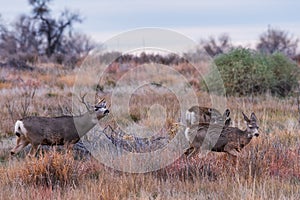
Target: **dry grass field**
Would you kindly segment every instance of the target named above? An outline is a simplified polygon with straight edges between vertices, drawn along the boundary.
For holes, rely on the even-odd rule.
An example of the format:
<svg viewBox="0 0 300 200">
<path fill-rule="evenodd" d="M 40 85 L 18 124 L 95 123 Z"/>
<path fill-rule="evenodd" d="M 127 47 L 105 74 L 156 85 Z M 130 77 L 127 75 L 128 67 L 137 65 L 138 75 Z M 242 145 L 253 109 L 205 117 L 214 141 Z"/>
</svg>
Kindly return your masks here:
<svg viewBox="0 0 300 200">
<path fill-rule="evenodd" d="M 228 97 L 226 105 L 231 111 L 232 125 L 245 130 L 245 125 L 242 120 L 242 110 L 248 115 L 254 111 L 259 120 L 260 136 L 252 139 L 251 143 L 242 150 L 241 156 L 235 159 L 223 153 L 211 152 L 200 158 L 195 156 L 190 159 L 188 165 L 184 156 L 180 157 L 172 164 L 159 170 L 145 173 L 126 173 L 115 170 L 99 162 L 95 159 L 75 159 L 73 154 L 51 150 L 34 158 L 25 158 L 21 155 L 11 158 L 8 153 L 15 143 L 15 138 L 13 132 L 14 122 L 18 119 L 28 115 L 49 116 L 58 116 L 64 114 L 79 114 L 72 112 L 72 91 L 78 69 L 66 69 L 61 66 L 42 64 L 33 71 L 21 71 L 14 69 L 0 68 L 0 96 L 1 100 L 0 121 L 0 199 L 99 199 L 103 200 L 122 199 L 300 199 L 300 134 L 298 122 L 297 98 L 292 96 L 284 99 L 277 98 L 268 94 L 258 97 Z M 122 109 L 120 105 L 114 105 L 113 96 L 113 91 L 119 89 L 118 81 L 127 71 L 108 71 L 107 76 L 102 80 L 106 85 L 102 90 L 102 94 L 106 96 L 110 109 L 114 112 L 100 123 L 104 125 L 110 124 L 114 127 L 118 125 L 127 127 L 130 132 L 135 130 L 130 129 L 131 123 L 125 119 L 130 118 L 139 125 L 149 127 L 164 136 L 174 134 L 174 125 L 180 116 L 180 102 L 172 92 L 160 86 L 165 84 L 159 80 L 164 80 L 175 85 L 180 85 L 183 81 L 164 74 L 151 84 L 137 89 L 131 95 L 129 103 L 129 115 L 120 111 L 119 115 L 121 120 L 115 120 L 113 113 Z M 186 77 L 188 83 L 192 85 L 200 104 L 204 106 L 211 106 L 211 98 L 218 98 L 199 90 L 199 77 L 188 65 L 172 66 Z M 121 100 L 125 104 L 128 100 L 117 95 Z M 161 123 L 160 114 L 166 122 Z M 137 80 L 146 78 L 138 75 Z M 190 88 L 186 84 L 181 88 Z M 204 66 L 203 73 L 208 71 Z"/>
</svg>

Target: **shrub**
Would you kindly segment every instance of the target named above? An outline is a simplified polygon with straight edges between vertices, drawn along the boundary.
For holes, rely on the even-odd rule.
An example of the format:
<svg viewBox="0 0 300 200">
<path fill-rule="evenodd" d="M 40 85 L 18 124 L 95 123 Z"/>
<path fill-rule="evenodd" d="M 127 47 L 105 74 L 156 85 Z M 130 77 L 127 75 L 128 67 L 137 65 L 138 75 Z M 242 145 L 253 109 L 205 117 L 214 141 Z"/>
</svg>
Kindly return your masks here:
<svg viewBox="0 0 300 200">
<path fill-rule="evenodd" d="M 295 63 L 294 63 L 282 54 L 278 53 L 270 55 L 262 54 L 252 50 L 241 48 L 237 48 L 227 54 L 223 54 L 215 58 L 214 62 L 218 70 L 214 67 L 206 78 L 206 83 L 210 91 L 211 92 L 220 90 L 223 86 L 223 83 L 227 94 L 231 95 L 244 96 L 261 94 L 270 91 L 272 94 L 280 96 L 287 96 L 298 83 L 299 69 Z M 220 74 L 220 79 L 217 75 L 218 71 Z"/>
<path fill-rule="evenodd" d="M 281 96 L 285 96 L 289 94 L 289 93 L 294 87 L 298 85 L 299 73 L 299 69 L 296 63 L 294 63 L 288 58 L 282 54 L 281 53 L 277 53 L 270 56 L 269 63 L 271 67 L 272 65 L 272 73 L 273 75 L 270 89 L 273 94 L 277 94 Z"/>
<path fill-rule="evenodd" d="M 16 174 L 12 173 L 11 178 L 16 181 L 27 185 L 39 186 L 54 187 L 58 186 L 61 187 L 73 186 L 77 186 L 83 177 L 80 173 L 80 168 L 83 168 L 79 163 L 75 161 L 73 157 L 70 153 L 64 154 L 54 151 L 55 152 L 50 152 L 38 158 L 27 159 L 24 165 L 20 166 L 18 171 Z"/>
</svg>

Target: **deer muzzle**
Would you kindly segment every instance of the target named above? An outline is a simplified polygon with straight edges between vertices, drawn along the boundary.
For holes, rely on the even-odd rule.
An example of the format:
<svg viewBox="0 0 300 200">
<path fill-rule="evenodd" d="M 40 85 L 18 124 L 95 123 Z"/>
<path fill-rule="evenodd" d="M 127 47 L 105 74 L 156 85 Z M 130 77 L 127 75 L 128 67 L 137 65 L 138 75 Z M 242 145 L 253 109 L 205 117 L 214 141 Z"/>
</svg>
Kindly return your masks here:
<svg viewBox="0 0 300 200">
<path fill-rule="evenodd" d="M 104 115 L 105 115 L 109 114 L 109 110 L 108 109 L 104 111 Z"/>
</svg>

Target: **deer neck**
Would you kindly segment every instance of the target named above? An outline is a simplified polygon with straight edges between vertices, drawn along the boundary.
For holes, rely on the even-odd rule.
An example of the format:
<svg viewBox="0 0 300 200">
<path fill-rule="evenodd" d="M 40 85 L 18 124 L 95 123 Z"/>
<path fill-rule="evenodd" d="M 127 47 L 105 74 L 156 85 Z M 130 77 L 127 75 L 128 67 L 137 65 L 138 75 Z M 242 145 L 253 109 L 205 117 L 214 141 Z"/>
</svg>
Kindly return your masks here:
<svg viewBox="0 0 300 200">
<path fill-rule="evenodd" d="M 246 137 L 244 141 L 245 141 L 245 144 L 243 145 L 248 145 L 246 144 L 250 143 L 250 141 L 251 141 L 253 137 L 249 137 L 250 132 L 247 131 L 247 129 L 243 131 L 243 135 L 247 136 Z"/>
<path fill-rule="evenodd" d="M 87 112 L 82 115 L 74 117 L 74 123 L 77 131 L 80 137 L 83 136 L 96 125 L 98 121 L 97 120 L 95 113 L 94 113 Z"/>
</svg>

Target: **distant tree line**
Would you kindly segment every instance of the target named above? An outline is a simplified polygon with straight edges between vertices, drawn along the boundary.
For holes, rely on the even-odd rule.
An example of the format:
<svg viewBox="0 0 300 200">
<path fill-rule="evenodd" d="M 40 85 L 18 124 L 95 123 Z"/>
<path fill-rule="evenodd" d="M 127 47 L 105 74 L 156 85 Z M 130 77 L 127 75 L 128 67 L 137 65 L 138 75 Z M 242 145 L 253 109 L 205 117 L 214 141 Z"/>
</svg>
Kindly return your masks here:
<svg viewBox="0 0 300 200">
<path fill-rule="evenodd" d="M 261 34 L 258 42 L 256 45 L 256 50 L 261 53 L 266 54 L 281 53 L 292 59 L 297 56 L 297 50 L 299 39 L 294 37 L 287 32 L 276 28 L 268 27 L 267 31 Z M 216 55 L 227 53 L 235 48 L 237 48 L 232 45 L 230 37 L 226 34 L 222 34 L 221 36 L 217 38 L 211 37 L 207 40 L 202 40 L 199 45 L 205 50 L 207 54 L 213 57 L 218 56 Z"/>
<path fill-rule="evenodd" d="M 154 63 L 166 65 L 177 65 L 181 63 L 185 63 L 189 62 L 184 56 L 180 56 L 176 54 L 172 53 L 164 55 L 163 55 L 156 53 L 148 53 L 142 52 L 142 53 L 138 55 L 128 54 L 123 54 L 119 52 L 108 52 L 101 55 L 99 55 L 99 60 L 104 63 L 107 64 L 113 63 L 124 64 L 132 63 L 136 65 L 147 63 Z"/>
<path fill-rule="evenodd" d="M 20 15 L 12 25 L 8 26 L 4 24 L 0 17 L 0 64 L 4 62 L 13 67 L 28 67 L 26 63 L 47 62 L 53 62 L 62 64 L 68 66 L 74 66 L 85 58 L 86 55 L 98 45 L 85 34 L 76 32 L 73 28 L 74 24 L 82 22 L 82 17 L 77 13 L 67 9 L 61 12 L 58 18 L 54 16 L 49 5 L 53 0 L 27 0 L 32 9 L 31 13 Z M 212 58 L 213 58 L 231 51 L 237 48 L 241 48 L 233 45 L 228 34 L 221 34 L 218 38 L 212 37 L 201 41 L 198 49 L 192 52 L 187 52 L 180 56 L 173 54 L 163 55 L 142 53 L 139 55 L 131 55 L 129 54 L 123 55 L 119 52 L 108 52 L 101 56 L 101 60 L 105 62 L 111 61 L 111 58 L 117 58 L 113 61 L 118 63 L 133 62 L 140 64 L 150 62 L 165 64 L 176 64 L 189 61 L 195 62 L 204 61 L 208 54 Z M 300 61 L 300 55 L 297 55 L 298 39 L 283 30 L 268 27 L 267 31 L 261 34 L 255 50 L 260 53 L 267 54 L 281 53 L 290 58 Z"/>
<path fill-rule="evenodd" d="M 174 54 L 163 55 L 155 54 L 147 54 L 143 53 L 138 56 L 132 55 L 122 55 L 121 53 L 115 52 L 108 53 L 102 56 L 102 60 L 106 60 L 105 57 L 109 57 L 118 55 L 115 61 L 121 63 L 132 61 L 136 63 L 141 63 L 152 62 L 164 64 L 176 64 L 185 62 L 190 61 L 196 63 L 200 61 L 205 61 L 209 55 L 212 59 L 220 55 L 225 54 L 230 52 L 235 49 L 239 49 L 243 47 L 233 45 L 230 37 L 226 34 L 221 34 L 218 38 L 212 37 L 206 40 L 202 40 L 196 50 L 191 52 L 187 52 L 182 55 L 183 57 L 178 56 Z M 289 58 L 300 62 L 300 54 L 297 54 L 297 49 L 299 41 L 297 38 L 295 38 L 287 32 L 279 29 L 268 27 L 267 31 L 261 34 L 258 42 L 254 51 L 261 54 L 270 55 L 280 53 Z"/>
<path fill-rule="evenodd" d="M 81 23 L 82 19 L 80 15 L 67 9 L 60 13 L 60 14 L 56 19 L 52 14 L 49 4 L 52 0 L 27 0 L 32 8 L 32 12 L 29 14 L 23 14 L 17 18 L 17 20 L 9 27 L 3 24 L 3 19 L 0 23 L 0 60 L 15 63 L 26 63 L 28 62 L 33 63 L 38 60 L 55 62 L 63 64 L 71 65 L 75 64 L 78 60 L 86 55 L 95 47 L 95 43 L 85 34 L 75 32 L 73 29 L 73 25 L 77 23 Z"/>
</svg>

